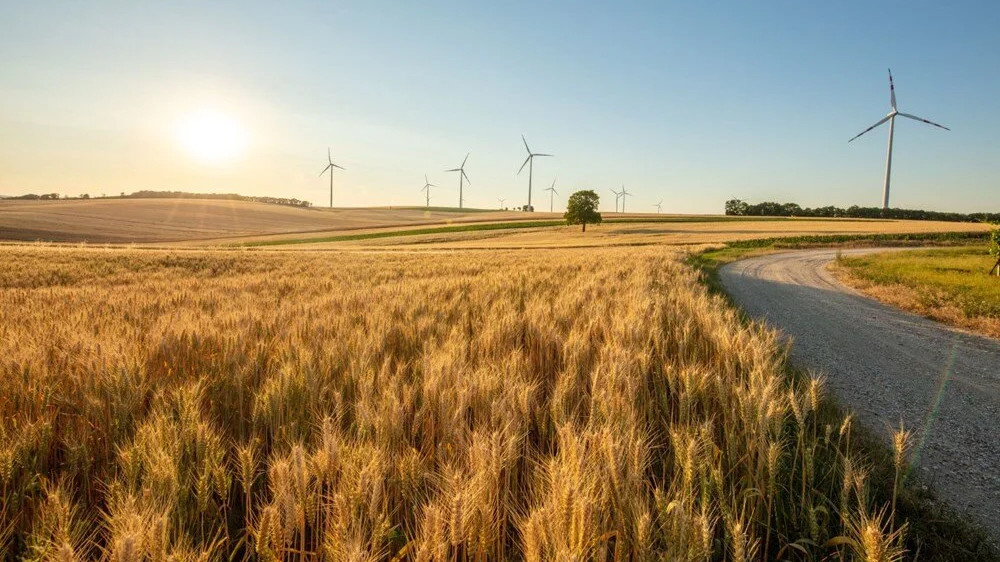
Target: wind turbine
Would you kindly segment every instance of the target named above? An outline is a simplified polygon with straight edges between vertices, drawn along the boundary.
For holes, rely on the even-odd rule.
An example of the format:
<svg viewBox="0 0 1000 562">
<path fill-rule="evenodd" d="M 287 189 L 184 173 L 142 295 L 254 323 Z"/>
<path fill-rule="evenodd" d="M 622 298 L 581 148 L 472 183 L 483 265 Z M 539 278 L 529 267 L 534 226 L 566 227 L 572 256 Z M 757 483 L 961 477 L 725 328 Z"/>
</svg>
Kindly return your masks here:
<svg viewBox="0 0 1000 562">
<path fill-rule="evenodd" d="M 464 181 L 470 181 L 464 170 L 464 166 L 468 158 L 470 153 L 467 154 L 461 165 L 458 168 L 446 170 L 448 172 L 459 172 L 460 182 L 459 209 L 463 209 L 463 193 Z"/>
<path fill-rule="evenodd" d="M 532 186 L 533 164 L 533 158 L 538 156 L 545 157 L 549 157 L 553 156 L 552 154 L 538 153 L 532 153 L 523 135 L 522 136 L 522 140 L 528 154 L 524 162 L 518 172 L 518 176 L 522 172 L 525 165 L 529 165 L 529 182 L 528 203 L 527 203 L 529 210 L 533 210 L 531 204 Z"/>
<path fill-rule="evenodd" d="M 615 206 L 616 204 L 615 212 L 618 212 L 618 202 L 622 195 L 621 193 L 616 191 L 612 188 L 609 189 L 616 195 Z"/>
<path fill-rule="evenodd" d="M 426 192 L 426 207 L 429 207 L 429 187 L 437 187 L 429 182 L 426 173 L 425 175 L 425 184 L 421 190 Z"/>
<path fill-rule="evenodd" d="M 657 214 L 660 214 L 662 210 L 661 208 L 662 206 L 662 200 L 656 204 L 652 205 L 653 206 L 657 208 Z"/>
<path fill-rule="evenodd" d="M 503 204 L 506 200 L 506 198 L 498 198 L 498 199 L 500 210 L 503 210 Z"/>
<path fill-rule="evenodd" d="M 891 167 L 894 125 L 894 121 L 897 116 L 905 117 L 941 128 L 947 130 L 951 130 L 944 126 L 914 115 L 898 112 L 891 70 L 889 68 L 890 101 L 891 110 L 886 116 L 848 141 L 851 142 L 859 137 L 881 125 L 887 121 L 889 122 L 889 132 L 885 175 L 882 207 L 883 211 L 888 210 L 889 200 Z"/>
<path fill-rule="evenodd" d="M 625 200 L 626 196 L 632 196 L 633 194 L 626 191 L 624 184 L 623 184 L 621 189 L 621 193 L 620 194 L 622 199 L 621 212 L 624 213 L 625 211 Z"/>
<path fill-rule="evenodd" d="M 556 182 L 555 178 L 550 186 L 551 187 L 544 190 L 550 192 L 550 213 L 553 212 L 553 198 L 554 194 L 558 194 L 558 193 L 554 188 L 554 186 Z"/>
<path fill-rule="evenodd" d="M 337 168 L 343 170 L 344 168 L 332 162 L 332 159 L 329 147 L 328 148 L 328 166 L 319 174 L 319 178 L 320 177 L 329 170 L 330 180 L 330 203 L 329 205 L 332 209 L 333 197 L 333 168 Z"/>
</svg>

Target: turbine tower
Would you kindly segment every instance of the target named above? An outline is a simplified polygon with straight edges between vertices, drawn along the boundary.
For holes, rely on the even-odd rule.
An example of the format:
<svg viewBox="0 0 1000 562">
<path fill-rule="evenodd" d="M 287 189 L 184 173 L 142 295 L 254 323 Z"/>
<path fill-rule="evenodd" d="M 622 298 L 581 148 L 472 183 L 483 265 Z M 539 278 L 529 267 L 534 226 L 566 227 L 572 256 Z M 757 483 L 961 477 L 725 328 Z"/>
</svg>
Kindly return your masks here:
<svg viewBox="0 0 1000 562">
<path fill-rule="evenodd" d="M 882 207 L 883 211 L 888 210 L 889 200 L 892 152 L 894 129 L 894 121 L 897 116 L 905 117 L 941 128 L 945 130 L 951 129 L 920 117 L 906 113 L 898 112 L 891 69 L 889 69 L 890 103 L 891 107 L 891 111 L 883 118 L 848 141 L 849 143 L 868 132 L 874 129 L 887 121 L 889 122 L 889 130 L 887 154 Z"/>
<path fill-rule="evenodd" d="M 657 214 L 660 214 L 662 211 L 662 200 L 656 204 L 652 205 L 653 206 L 657 208 Z"/>
<path fill-rule="evenodd" d="M 425 184 L 421 190 L 426 192 L 426 207 L 429 207 L 429 187 L 437 187 L 429 182 L 426 173 L 425 175 Z"/>
<path fill-rule="evenodd" d="M 526 164 L 529 168 L 529 180 L 528 203 L 527 202 L 528 209 L 534 211 L 531 205 L 532 185 L 533 159 L 535 157 L 549 157 L 553 156 L 552 154 L 538 153 L 532 153 L 523 135 L 521 136 L 528 155 L 518 172 L 518 176 L 522 171 Z"/>
<path fill-rule="evenodd" d="M 615 191 L 612 187 L 610 190 L 616 195 L 615 205 L 616 205 L 615 211 L 617 214 L 618 210 L 618 202 L 622 195 L 622 194 L 623 193 Z"/>
<path fill-rule="evenodd" d="M 331 209 L 333 206 L 333 168 L 337 168 L 343 170 L 344 168 L 332 162 L 332 159 L 329 147 L 328 148 L 328 166 L 319 174 L 319 178 L 320 177 L 329 170 L 330 180 L 330 201 L 329 205 Z"/>
<path fill-rule="evenodd" d="M 471 183 L 466 174 L 464 170 L 464 166 L 468 158 L 470 153 L 467 154 L 461 165 L 457 168 L 446 170 L 448 172 L 459 172 L 460 183 L 459 204 L 459 209 L 463 209 L 463 195 L 464 181 L 469 181 L 470 185 Z"/>
<path fill-rule="evenodd" d="M 625 201 L 626 196 L 631 196 L 634 194 L 627 192 L 627 191 L 623 183 L 622 186 L 620 195 L 622 199 L 621 211 L 624 215 L 625 211 Z"/>
<path fill-rule="evenodd" d="M 544 190 L 550 192 L 550 213 L 553 212 L 553 198 L 554 194 L 558 194 L 558 193 L 554 188 L 554 186 L 556 182 L 555 178 L 550 186 L 551 187 Z"/>
</svg>

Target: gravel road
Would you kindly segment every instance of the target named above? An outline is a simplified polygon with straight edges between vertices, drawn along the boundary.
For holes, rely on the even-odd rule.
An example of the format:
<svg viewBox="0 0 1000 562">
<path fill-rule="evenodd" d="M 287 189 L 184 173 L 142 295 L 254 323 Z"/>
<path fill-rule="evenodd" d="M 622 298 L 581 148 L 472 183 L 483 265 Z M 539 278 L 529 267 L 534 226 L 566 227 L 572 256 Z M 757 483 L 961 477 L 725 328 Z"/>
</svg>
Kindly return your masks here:
<svg viewBox="0 0 1000 562">
<path fill-rule="evenodd" d="M 726 291 L 749 315 L 767 321 L 792 339 L 791 357 L 794 364 L 827 375 L 828 384 L 841 403 L 854 412 L 862 423 L 886 436 L 901 421 L 916 433 L 915 465 L 923 480 L 933 486 L 943 500 L 981 523 L 996 539 L 1000 539 L 1000 341 L 960 332 L 933 321 L 876 302 L 839 283 L 826 268 L 836 255 L 835 249 L 786 252 L 738 261 L 720 268 L 719 277 Z M 874 252 L 880 249 L 843 250 L 845 255 Z"/>
</svg>

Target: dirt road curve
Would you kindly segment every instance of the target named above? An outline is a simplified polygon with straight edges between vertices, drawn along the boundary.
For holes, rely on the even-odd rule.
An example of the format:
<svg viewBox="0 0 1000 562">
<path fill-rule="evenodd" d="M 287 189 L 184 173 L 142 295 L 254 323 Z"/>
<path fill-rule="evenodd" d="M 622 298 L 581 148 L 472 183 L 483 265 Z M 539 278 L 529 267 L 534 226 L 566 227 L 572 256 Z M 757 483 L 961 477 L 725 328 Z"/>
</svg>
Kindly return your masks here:
<svg viewBox="0 0 1000 562">
<path fill-rule="evenodd" d="M 720 278 L 727 292 L 753 317 L 765 319 L 793 339 L 791 358 L 796 365 L 827 374 L 829 386 L 845 406 L 854 411 L 862 422 L 886 435 L 902 421 L 917 433 L 917 471 L 938 490 L 940 497 L 961 511 L 966 511 L 1000 539 L 1000 341 L 967 334 L 871 300 L 838 283 L 826 269 L 835 256 L 836 250 L 809 250 L 776 254 L 735 262 L 720 269 Z M 844 250 L 845 255 L 875 250 Z"/>
</svg>

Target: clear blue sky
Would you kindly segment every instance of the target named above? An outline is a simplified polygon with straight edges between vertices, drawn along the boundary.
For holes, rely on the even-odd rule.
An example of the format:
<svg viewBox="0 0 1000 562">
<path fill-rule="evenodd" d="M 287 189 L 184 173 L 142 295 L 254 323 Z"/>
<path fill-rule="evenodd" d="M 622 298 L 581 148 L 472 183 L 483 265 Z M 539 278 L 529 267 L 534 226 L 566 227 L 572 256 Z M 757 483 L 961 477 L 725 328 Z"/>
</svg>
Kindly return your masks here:
<svg viewBox="0 0 1000 562">
<path fill-rule="evenodd" d="M 335 176 L 335 203 L 345 206 L 423 204 L 423 173 L 435 183 L 432 204 L 455 205 L 458 177 L 445 173 L 469 152 L 467 206 L 492 207 L 504 196 L 509 206 L 526 200 L 526 175 L 514 176 L 524 157 L 520 134 L 525 134 L 535 150 L 557 155 L 536 165 L 536 208 L 547 207 L 537 192 L 556 178 L 561 195 L 580 188 L 597 188 L 607 209 L 614 204 L 608 188 L 625 183 L 631 192 L 630 209 L 649 210 L 662 198 L 665 212 L 721 212 L 725 199 L 796 201 L 804 205 L 880 205 L 887 130 L 883 127 L 848 145 L 846 141 L 889 111 L 886 66 L 894 70 L 900 109 L 952 127 L 951 133 L 903 119 L 896 126 L 892 206 L 957 211 L 1000 210 L 1000 2 L 629 2 L 355 2 L 279 3 L 265 2 L 40 2 L 0 4 L 0 194 L 52 191 L 95 194 L 148 189 L 238 192 L 303 198 L 326 205 L 328 180 L 318 177 L 330 145 L 336 161 L 348 169 Z M 234 121 L 245 134 L 245 150 L 223 162 L 198 159 L 177 140 L 178 123 L 207 109 Z"/>
</svg>

